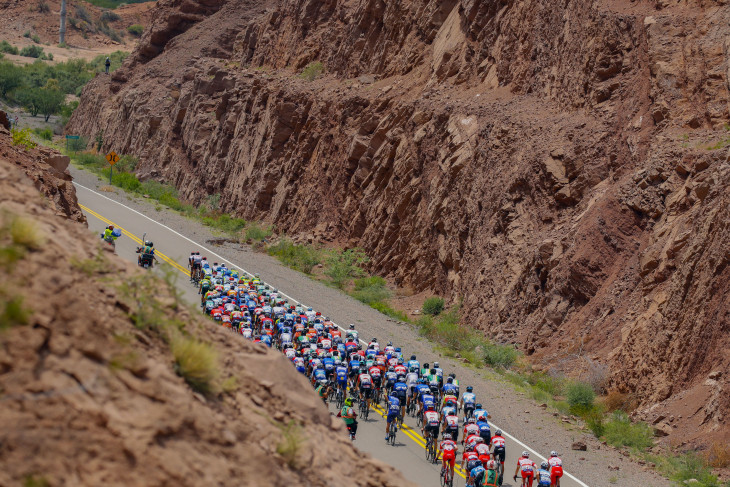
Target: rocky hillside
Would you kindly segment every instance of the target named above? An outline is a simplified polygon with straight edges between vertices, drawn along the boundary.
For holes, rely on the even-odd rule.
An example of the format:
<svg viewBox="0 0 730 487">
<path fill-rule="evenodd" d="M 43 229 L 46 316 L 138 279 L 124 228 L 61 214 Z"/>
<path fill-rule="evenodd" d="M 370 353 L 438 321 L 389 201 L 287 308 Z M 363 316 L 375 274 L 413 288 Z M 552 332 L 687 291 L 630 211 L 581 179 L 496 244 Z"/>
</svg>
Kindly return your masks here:
<svg viewBox="0 0 730 487">
<path fill-rule="evenodd" d="M 58 218 L 21 170 L 2 156 L 0 162 L 0 242 L 3 283 L 0 287 L 0 456 L 3 460 L 0 485 L 182 485 L 187 486 L 236 485 L 268 485 L 324 485 L 395 486 L 409 485 L 398 472 L 355 451 L 348 439 L 341 420 L 330 415 L 302 376 L 281 355 L 229 334 L 176 301 L 166 285 L 111 254 L 81 225 Z M 203 371 L 214 382 L 207 395 L 194 392 L 174 370 L 190 369 L 191 353 L 202 347 L 213 352 L 219 376 Z M 192 352 L 174 344 L 194 344 Z M 193 336 L 180 335 L 179 328 Z M 26 279 L 40 274 L 43 279 Z"/>
<path fill-rule="evenodd" d="M 577 374 L 601 387 L 633 394 L 643 407 L 638 415 L 652 421 L 669 411 L 684 415 L 681 427 L 667 430 L 683 438 L 727 438 L 728 395 L 730 286 L 727 210 L 729 205 L 728 61 L 730 11 L 723 0 L 599 0 L 431 1 L 417 2 L 280 0 L 263 3 L 240 0 L 197 2 L 161 1 L 151 29 L 125 67 L 88 85 L 69 130 L 90 135 L 104 129 L 107 147 L 140 156 L 139 175 L 174 183 L 190 202 L 204 202 L 208 194 L 221 193 L 221 207 L 242 216 L 270 221 L 288 232 L 365 248 L 375 271 L 418 290 L 428 289 L 462 302 L 465 319 L 499 341 L 517 343 L 538 366 Z M 304 69 L 315 76 L 321 67 L 325 74 L 311 81 L 299 75 Z"/>
</svg>

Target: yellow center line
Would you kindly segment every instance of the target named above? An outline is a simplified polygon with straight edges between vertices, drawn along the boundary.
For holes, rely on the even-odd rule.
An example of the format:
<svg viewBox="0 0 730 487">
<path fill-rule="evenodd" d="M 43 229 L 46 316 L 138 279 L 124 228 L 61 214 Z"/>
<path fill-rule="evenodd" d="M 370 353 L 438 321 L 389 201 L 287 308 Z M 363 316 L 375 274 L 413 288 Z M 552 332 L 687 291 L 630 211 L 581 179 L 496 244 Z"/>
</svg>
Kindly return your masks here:
<svg viewBox="0 0 730 487">
<path fill-rule="evenodd" d="M 144 242 L 135 235 L 129 232 L 122 227 L 83 205 L 79 204 L 82 209 L 95 217 L 109 225 L 113 225 L 121 230 L 123 235 L 128 237 L 140 245 L 144 245 Z M 163 253 L 155 249 L 155 255 L 160 257 L 165 262 L 166 262 L 187 276 L 189 276 L 189 271 L 174 260 Z"/>
<path fill-rule="evenodd" d="M 425 449 L 426 449 L 426 439 L 408 425 L 404 424 L 399 428 L 418 445 Z M 371 404 L 371 406 L 378 414 L 387 419 L 387 413 L 385 410 L 374 404 Z M 466 479 L 467 477 L 466 471 L 459 465 L 457 463 L 455 466 L 455 472 L 463 478 Z"/>
</svg>

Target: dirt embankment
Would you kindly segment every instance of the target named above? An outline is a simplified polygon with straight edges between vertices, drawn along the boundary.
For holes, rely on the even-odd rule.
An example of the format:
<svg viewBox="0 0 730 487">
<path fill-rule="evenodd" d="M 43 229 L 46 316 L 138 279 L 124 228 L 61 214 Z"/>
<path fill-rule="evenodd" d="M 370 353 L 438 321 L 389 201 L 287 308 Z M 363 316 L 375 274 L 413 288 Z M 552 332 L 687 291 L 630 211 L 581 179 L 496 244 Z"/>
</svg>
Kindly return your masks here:
<svg viewBox="0 0 730 487">
<path fill-rule="evenodd" d="M 57 151 L 43 147 L 29 149 L 20 145 L 13 145 L 9 130 L 10 125 L 6 113 L 0 110 L 0 158 L 21 168 L 33 182 L 36 189 L 42 193 L 56 214 L 81 223 L 86 223 L 86 219 L 78 205 L 75 189 L 72 183 L 72 178 L 67 169 L 70 161 L 69 157 L 61 154 Z"/>
<path fill-rule="evenodd" d="M 109 253 L 83 226 L 56 217 L 24 174 L 13 164 L 0 157 L 0 245 L 3 249 L 3 276 L 0 292 L 2 315 L 0 334 L 0 457 L 4 466 L 0 474 L 0 485 L 186 485 L 318 485 L 398 486 L 409 485 L 398 472 L 357 452 L 349 442 L 341 420 L 330 415 L 302 375 L 297 373 L 282 355 L 236 338 L 175 301 L 162 282 L 150 291 L 150 276 Z M 218 387 L 227 391 L 200 396 L 175 374 L 170 346 L 156 329 L 162 319 L 172 319 L 190 333 L 214 347 L 222 373 Z"/>
<path fill-rule="evenodd" d="M 599 1 L 432 2 L 254 2 L 225 1 L 197 3 L 160 2 L 152 28 L 124 68 L 87 86 L 70 129 L 92 135 L 103 128 L 108 148 L 140 155 L 139 175 L 173 182 L 190 202 L 203 202 L 208 194 L 221 193 L 221 207 L 245 217 L 270 220 L 286 231 L 363 246 L 371 257 L 373 270 L 419 290 L 432 289 L 455 301 L 461 297 L 466 320 L 501 341 L 518 343 L 537 365 L 578 374 L 604 387 L 634 394 L 641 404 L 640 416 L 653 421 L 661 411 L 692 409 L 669 433 L 688 440 L 727 438 L 730 287 L 727 220 L 728 196 L 728 80 L 727 60 L 730 13 L 723 1 L 647 2 Z M 307 64 L 321 62 L 326 75 L 312 83 L 296 76 Z"/>
</svg>

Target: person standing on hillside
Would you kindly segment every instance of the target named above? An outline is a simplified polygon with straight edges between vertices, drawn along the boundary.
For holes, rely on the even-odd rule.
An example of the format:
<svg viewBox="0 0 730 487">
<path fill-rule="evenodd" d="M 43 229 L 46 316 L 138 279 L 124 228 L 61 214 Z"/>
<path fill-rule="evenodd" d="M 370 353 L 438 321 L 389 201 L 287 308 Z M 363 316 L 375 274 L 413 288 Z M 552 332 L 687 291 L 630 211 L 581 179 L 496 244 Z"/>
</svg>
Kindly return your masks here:
<svg viewBox="0 0 730 487">
<path fill-rule="evenodd" d="M 105 73 L 108 74 L 110 68 L 111 62 L 109 57 L 107 57 L 105 61 Z"/>
</svg>

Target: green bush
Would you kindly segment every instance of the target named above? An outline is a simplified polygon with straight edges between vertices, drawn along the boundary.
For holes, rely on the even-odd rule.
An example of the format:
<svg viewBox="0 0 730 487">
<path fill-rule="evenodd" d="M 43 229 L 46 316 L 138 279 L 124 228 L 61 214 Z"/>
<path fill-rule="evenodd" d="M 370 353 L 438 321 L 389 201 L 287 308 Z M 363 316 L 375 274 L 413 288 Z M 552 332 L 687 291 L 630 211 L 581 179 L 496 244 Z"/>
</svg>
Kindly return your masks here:
<svg viewBox="0 0 730 487">
<path fill-rule="evenodd" d="M 366 254 L 360 249 L 355 248 L 342 251 L 344 252 L 334 254 L 327 258 L 327 268 L 325 272 L 335 286 L 341 289 L 348 283 L 351 278 L 361 277 L 364 273 L 360 266 L 368 261 Z"/>
<path fill-rule="evenodd" d="M 723 484 L 719 481 L 717 477 L 696 452 L 690 452 L 674 456 L 667 456 L 647 455 L 647 460 L 654 462 L 657 466 L 657 470 L 679 485 L 689 485 L 699 487 L 730 487 L 730 482 Z M 689 483 L 690 478 L 697 481 Z"/>
<path fill-rule="evenodd" d="M 489 343 L 484 346 L 484 360 L 487 365 L 496 368 L 509 368 L 515 363 L 518 357 L 518 351 L 513 346 L 507 345 L 502 345 L 491 343 Z"/>
<path fill-rule="evenodd" d="M 653 445 L 653 433 L 650 427 L 645 423 L 641 422 L 633 423 L 625 412 L 621 411 L 614 411 L 607 421 L 603 423 L 603 436 L 608 443 L 616 447 L 628 447 L 634 450 L 643 450 Z"/>
<path fill-rule="evenodd" d="M 42 13 L 46 13 L 50 12 L 50 8 L 48 4 L 47 3 L 43 1 L 39 1 L 37 6 L 38 12 Z"/>
<path fill-rule="evenodd" d="M 39 44 L 41 43 L 41 39 L 40 38 L 37 34 L 33 34 L 31 37 L 31 39 L 34 43 Z"/>
<path fill-rule="evenodd" d="M 40 58 L 44 53 L 42 47 L 35 45 L 30 45 L 32 46 L 27 46 L 21 49 L 19 53 L 20 56 L 36 58 Z"/>
<path fill-rule="evenodd" d="M 571 409 L 574 414 L 585 414 L 594 408 L 595 393 L 591 385 L 583 382 L 573 382 L 568 385 L 566 393 L 566 399 Z"/>
<path fill-rule="evenodd" d="M 267 249 L 268 253 L 278 259 L 285 265 L 299 271 L 307 274 L 311 274 L 313 268 L 322 262 L 322 252 L 310 246 L 300 245 L 295 244 L 287 239 L 283 239 Z"/>
<path fill-rule="evenodd" d="M 140 188 L 141 184 L 135 175 L 130 173 L 115 170 L 112 174 L 112 185 L 119 187 L 130 192 L 135 192 Z M 106 168 L 104 168 L 101 172 L 104 178 L 108 180 L 110 172 L 107 161 L 105 161 Z"/>
<path fill-rule="evenodd" d="M 20 52 L 19 51 L 17 47 L 11 45 L 8 41 L 4 40 L 0 42 L 0 52 L 16 55 Z"/>
<path fill-rule="evenodd" d="M 12 129 L 11 132 L 12 140 L 12 144 L 17 146 L 21 146 L 28 150 L 36 147 L 37 143 L 32 139 L 32 132 L 28 127 L 23 129 Z"/>
<path fill-rule="evenodd" d="M 53 131 L 49 128 L 42 129 L 38 128 L 37 127 L 34 131 L 41 139 L 49 141 L 52 140 L 53 136 Z"/>
<path fill-rule="evenodd" d="M 136 37 L 140 37 L 143 33 L 144 32 L 144 28 L 142 25 L 138 24 L 134 24 L 127 27 L 127 31 L 132 35 Z"/>
<path fill-rule="evenodd" d="M 355 288 L 352 294 L 356 299 L 368 305 L 372 305 L 378 302 L 383 302 L 389 298 L 391 294 L 387 288 L 385 279 L 378 276 L 373 276 L 371 277 L 366 277 L 355 280 Z"/>
<path fill-rule="evenodd" d="M 428 297 L 424 302 L 422 306 L 422 310 L 425 314 L 435 316 L 439 314 L 443 311 L 444 307 L 444 299 L 437 297 Z"/>
<path fill-rule="evenodd" d="M 386 303 L 382 302 L 376 302 L 369 304 L 372 308 L 394 319 L 401 321 L 408 321 L 408 316 L 403 312 L 395 309 Z"/>
<path fill-rule="evenodd" d="M 69 152 L 70 151 L 76 152 L 85 150 L 88 146 L 88 141 L 85 137 L 81 136 L 77 139 L 67 139 L 66 142 L 68 145 Z M 84 154 L 80 154 L 76 157 L 80 157 Z"/>
<path fill-rule="evenodd" d="M 75 14 L 77 19 L 84 21 L 90 24 L 92 22 L 91 17 L 87 10 L 82 6 L 76 6 L 75 9 Z"/>
<path fill-rule="evenodd" d="M 215 350 L 208 344 L 187 337 L 175 336 L 170 340 L 170 347 L 175 360 L 175 371 L 195 390 L 204 394 L 208 394 L 214 390 L 215 382 L 219 376 L 218 359 Z"/>
<path fill-rule="evenodd" d="M 17 100 L 33 117 L 40 113 L 45 116 L 45 121 L 48 122 L 50 116 L 58 112 L 66 96 L 59 90 L 43 88 L 25 88 L 19 91 L 15 96 Z"/>
<path fill-rule="evenodd" d="M 247 240 L 262 241 L 269 237 L 272 233 L 271 227 L 261 227 L 258 223 L 254 222 L 246 229 L 245 237 Z"/>
<path fill-rule="evenodd" d="M 308 81 L 312 81 L 319 77 L 323 72 L 324 68 L 321 62 L 313 62 L 308 64 L 300 74 L 299 77 Z"/>
<path fill-rule="evenodd" d="M 24 38 L 30 38 L 31 36 L 31 32 L 29 31 L 25 31 L 23 35 Z"/>
</svg>

